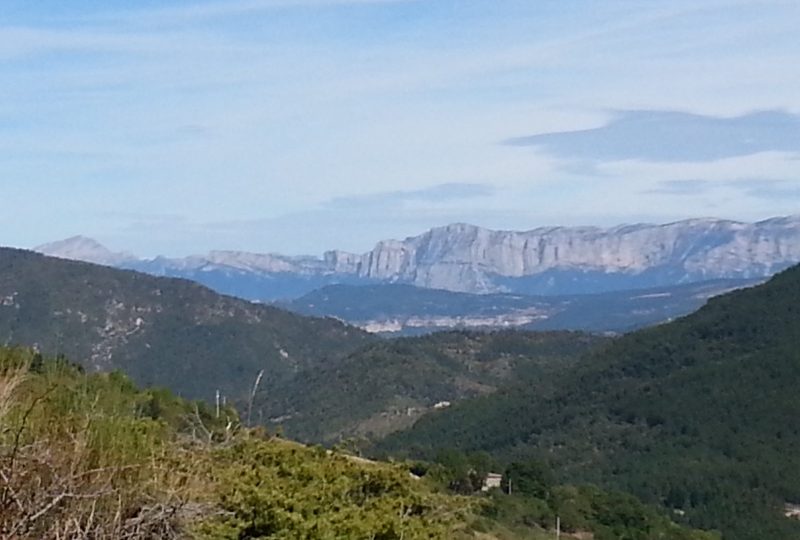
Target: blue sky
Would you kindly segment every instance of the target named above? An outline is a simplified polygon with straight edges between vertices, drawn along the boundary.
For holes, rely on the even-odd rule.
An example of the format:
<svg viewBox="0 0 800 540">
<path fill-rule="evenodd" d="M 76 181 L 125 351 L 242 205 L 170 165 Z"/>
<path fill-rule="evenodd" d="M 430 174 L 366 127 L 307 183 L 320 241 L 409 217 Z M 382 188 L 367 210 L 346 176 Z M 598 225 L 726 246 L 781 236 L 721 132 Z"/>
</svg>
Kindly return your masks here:
<svg viewBox="0 0 800 540">
<path fill-rule="evenodd" d="M 27 247 L 77 234 L 92 236 L 114 248 L 146 255 L 181 255 L 219 248 L 314 254 L 333 247 L 363 252 L 382 238 L 406 236 L 458 220 L 495 228 L 526 229 L 544 225 L 611 225 L 626 222 L 661 222 L 703 215 L 748 220 L 800 212 L 800 45 L 800 3 L 793 1 L 642 1 L 418 0 L 36 1 L 6 0 L 0 13 L 0 172 L 4 209 L 0 218 L 0 244 Z"/>
</svg>

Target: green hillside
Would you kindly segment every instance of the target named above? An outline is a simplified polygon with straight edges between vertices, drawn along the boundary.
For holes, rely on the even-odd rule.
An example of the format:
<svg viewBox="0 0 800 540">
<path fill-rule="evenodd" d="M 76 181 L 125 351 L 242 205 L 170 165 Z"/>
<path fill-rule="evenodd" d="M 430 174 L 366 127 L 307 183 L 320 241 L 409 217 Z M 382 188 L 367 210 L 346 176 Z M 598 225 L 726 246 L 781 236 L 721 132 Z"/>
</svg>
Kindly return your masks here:
<svg viewBox="0 0 800 540">
<path fill-rule="evenodd" d="M 570 370 L 580 356 L 591 348 L 606 342 L 607 338 L 574 332 L 539 333 L 515 331 L 491 332 L 449 332 L 420 337 L 377 342 L 366 346 L 337 362 L 305 369 L 285 384 L 261 394 L 255 408 L 259 418 L 272 418 L 284 427 L 288 435 L 304 440 L 320 442 L 335 441 L 343 437 L 375 438 L 409 426 L 420 416 L 437 410 L 435 404 L 454 403 L 472 397 L 489 394 L 515 380 L 528 380 L 534 385 L 556 373 Z"/>
<path fill-rule="evenodd" d="M 431 454 L 433 449 L 452 446 L 468 450 L 486 450 L 503 459 L 534 455 L 548 462 L 563 479 L 595 482 L 635 493 L 646 501 L 672 509 L 688 523 L 705 528 L 720 528 L 729 539 L 800 538 L 800 523 L 783 517 L 784 504 L 800 502 L 800 358 L 800 266 L 783 272 L 764 285 L 734 292 L 714 299 L 696 313 L 669 324 L 633 333 L 588 356 L 572 374 L 551 381 L 556 391 L 544 396 L 534 386 L 520 385 L 421 419 L 411 430 L 389 438 L 382 448 Z"/>
<path fill-rule="evenodd" d="M 264 388 L 276 385 L 304 367 L 317 366 L 351 352 L 372 338 L 365 333 L 330 319 L 305 318 L 282 310 L 220 295 L 206 288 L 185 280 L 152 277 L 144 274 L 43 256 L 27 251 L 0 249 L 0 343 L 36 346 L 45 354 L 63 354 L 91 370 L 122 369 L 140 384 L 165 386 L 187 397 L 213 399 L 216 389 L 234 400 L 246 393 L 260 370 L 264 370 Z"/>
<path fill-rule="evenodd" d="M 0 508 L 0 537 L 21 540 L 91 539 L 100 540 L 225 540 L 328 540 L 333 539 L 380 540 L 542 540 L 553 535 L 547 528 L 555 512 L 565 516 L 565 540 L 594 536 L 599 540 L 618 538 L 677 540 L 714 540 L 714 535 L 682 528 L 632 498 L 587 487 L 547 485 L 547 495 L 530 490 L 541 485 L 526 467 L 514 469 L 515 495 L 468 493 L 456 496 L 438 479 L 453 469 L 431 464 L 425 477 L 414 477 L 405 465 L 369 461 L 344 454 L 306 446 L 240 427 L 236 412 L 227 406 L 217 411 L 199 402 L 189 402 L 162 390 L 139 390 L 121 373 L 88 374 L 61 359 L 51 360 L 24 349 L 0 349 Z"/>
</svg>

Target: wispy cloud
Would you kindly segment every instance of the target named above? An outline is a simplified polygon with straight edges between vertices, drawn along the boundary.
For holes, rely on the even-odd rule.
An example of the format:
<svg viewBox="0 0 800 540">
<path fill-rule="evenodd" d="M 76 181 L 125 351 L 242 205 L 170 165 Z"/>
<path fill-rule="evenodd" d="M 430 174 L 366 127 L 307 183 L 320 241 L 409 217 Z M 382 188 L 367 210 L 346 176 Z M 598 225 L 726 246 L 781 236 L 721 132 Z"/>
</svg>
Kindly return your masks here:
<svg viewBox="0 0 800 540">
<path fill-rule="evenodd" d="M 742 190 L 746 196 L 753 198 L 776 201 L 781 200 L 794 200 L 800 208 L 800 179 L 795 180 L 775 179 L 747 179 L 730 182 L 729 186 Z"/>
<path fill-rule="evenodd" d="M 561 158 L 598 161 L 641 160 L 656 162 L 705 162 L 772 151 L 783 152 L 800 152 L 800 116 L 782 111 L 764 111 L 726 118 L 671 111 L 639 110 L 619 112 L 604 126 L 584 130 L 546 133 L 509 139 L 506 144 L 514 146 L 533 146 Z"/>
<path fill-rule="evenodd" d="M 746 198 L 779 201 L 794 200 L 800 206 L 800 179 L 796 180 L 763 178 L 744 178 L 722 181 L 715 181 L 694 179 L 680 180 L 669 180 L 659 181 L 655 188 L 643 190 L 643 193 L 689 197 L 718 194 L 725 192 L 737 192 L 738 196 Z"/>
<path fill-rule="evenodd" d="M 366 207 L 372 208 L 381 207 L 396 207 L 415 202 L 441 203 L 490 196 L 495 193 L 495 188 L 489 185 L 469 183 L 445 183 L 422 189 L 403 191 L 390 191 L 364 195 L 335 198 L 323 204 L 324 208 L 337 209 L 346 209 L 351 210 Z"/>
<path fill-rule="evenodd" d="M 707 180 L 693 179 L 687 179 L 685 180 L 665 180 L 658 183 L 656 187 L 644 191 L 644 193 L 689 196 L 694 196 L 708 191 L 713 186 L 713 182 Z"/>
<path fill-rule="evenodd" d="M 118 53 L 163 51 L 167 43 L 164 37 L 155 37 L 139 33 L 117 32 L 109 30 L 63 29 L 20 27 L 7 27 L 0 27 L 0 58 L 5 59 L 30 56 L 39 54 L 57 52 L 113 52 Z"/>
</svg>

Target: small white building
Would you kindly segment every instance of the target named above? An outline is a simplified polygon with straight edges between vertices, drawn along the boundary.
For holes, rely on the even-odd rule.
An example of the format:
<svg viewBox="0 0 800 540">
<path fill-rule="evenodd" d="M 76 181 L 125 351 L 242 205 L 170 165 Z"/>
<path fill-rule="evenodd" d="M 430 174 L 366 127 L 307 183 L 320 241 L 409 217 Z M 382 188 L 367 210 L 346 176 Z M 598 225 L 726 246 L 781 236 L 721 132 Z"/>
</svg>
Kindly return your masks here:
<svg viewBox="0 0 800 540">
<path fill-rule="evenodd" d="M 488 473 L 485 479 L 481 488 L 481 491 L 485 492 L 491 490 L 489 489 L 498 488 L 498 490 L 501 486 L 502 478 L 503 475 L 499 473 Z"/>
<path fill-rule="evenodd" d="M 784 514 L 786 518 L 800 519 L 800 505 L 787 503 L 784 508 Z"/>
</svg>

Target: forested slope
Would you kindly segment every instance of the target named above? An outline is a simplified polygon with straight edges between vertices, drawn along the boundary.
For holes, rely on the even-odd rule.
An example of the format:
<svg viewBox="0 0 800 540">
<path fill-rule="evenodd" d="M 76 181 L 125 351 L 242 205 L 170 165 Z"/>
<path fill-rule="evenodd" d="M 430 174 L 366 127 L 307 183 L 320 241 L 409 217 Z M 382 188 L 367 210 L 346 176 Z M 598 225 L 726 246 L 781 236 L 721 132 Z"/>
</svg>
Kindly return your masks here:
<svg viewBox="0 0 800 540">
<path fill-rule="evenodd" d="M 282 310 L 221 295 L 187 280 L 154 277 L 140 273 L 48 257 L 25 251 L 0 248 L 0 342 L 38 347 L 43 353 L 65 355 L 91 370 L 122 369 L 141 384 L 166 386 L 183 395 L 211 400 L 218 388 L 232 400 L 246 394 L 260 370 L 265 370 L 263 387 L 277 384 L 305 366 L 318 365 L 347 354 L 374 338 L 359 330 L 330 319 L 307 318 Z"/>
<path fill-rule="evenodd" d="M 572 374 L 551 382 L 557 387 L 552 395 L 543 395 L 534 387 L 525 384 L 422 418 L 411 430 L 389 438 L 382 448 L 398 452 L 430 453 L 432 449 L 451 446 L 472 450 L 486 450 L 505 459 L 531 454 L 547 461 L 564 479 L 591 481 L 631 491 L 646 500 L 675 510 L 693 525 L 722 528 L 727 539 L 794 538 L 800 536 L 800 523 L 783 518 L 783 503 L 800 501 L 800 423 L 800 268 L 795 267 L 778 275 L 766 284 L 717 297 L 696 313 L 663 326 L 632 333 L 589 355 Z"/>
<path fill-rule="evenodd" d="M 344 437 L 375 438 L 409 426 L 418 418 L 435 410 L 435 406 L 455 403 L 468 398 L 492 393 L 514 381 L 525 379 L 535 385 L 555 374 L 571 370 L 580 356 L 592 348 L 607 342 L 608 338 L 577 332 L 526 332 L 522 331 L 468 332 L 453 331 L 420 337 L 381 341 L 367 345 L 338 361 L 305 369 L 285 384 L 259 395 L 255 409 L 258 416 L 282 425 L 290 436 L 317 442 L 332 442 Z"/>
</svg>

